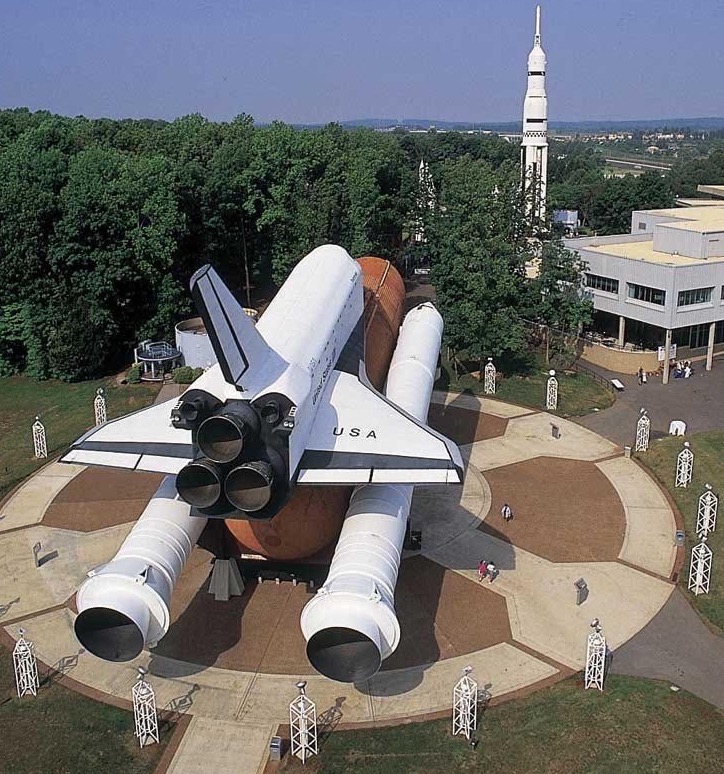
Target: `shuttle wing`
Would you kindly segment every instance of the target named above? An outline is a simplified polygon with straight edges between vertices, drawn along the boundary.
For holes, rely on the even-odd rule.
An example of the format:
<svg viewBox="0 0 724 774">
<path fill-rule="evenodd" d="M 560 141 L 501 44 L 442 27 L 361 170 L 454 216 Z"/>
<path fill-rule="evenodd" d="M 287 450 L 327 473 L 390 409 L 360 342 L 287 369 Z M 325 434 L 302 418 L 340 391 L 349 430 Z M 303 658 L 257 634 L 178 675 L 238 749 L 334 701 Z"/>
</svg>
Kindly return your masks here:
<svg viewBox="0 0 724 774">
<path fill-rule="evenodd" d="M 351 374 L 335 370 L 330 377 L 300 463 L 297 483 L 302 484 L 335 484 L 398 483 L 410 484 L 461 483 L 463 478 L 463 465 L 459 450 L 453 442 L 421 423 Z"/>
<path fill-rule="evenodd" d="M 167 473 L 176 473 L 194 458 L 191 431 L 176 428 L 171 425 L 171 410 L 177 402 L 177 398 L 114 420 L 109 421 L 87 433 L 76 441 L 60 461 L 64 462 Z"/>
</svg>

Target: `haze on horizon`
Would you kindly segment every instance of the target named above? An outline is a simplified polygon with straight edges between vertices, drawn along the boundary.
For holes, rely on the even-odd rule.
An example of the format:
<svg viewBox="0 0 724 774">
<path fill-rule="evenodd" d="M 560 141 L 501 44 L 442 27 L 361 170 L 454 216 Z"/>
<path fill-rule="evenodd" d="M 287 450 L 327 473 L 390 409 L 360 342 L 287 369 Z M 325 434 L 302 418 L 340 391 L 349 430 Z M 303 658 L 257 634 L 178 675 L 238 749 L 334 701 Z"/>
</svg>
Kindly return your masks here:
<svg viewBox="0 0 724 774">
<path fill-rule="evenodd" d="M 169 119 L 197 112 L 213 120 L 227 120 L 244 111 L 259 121 L 281 120 L 291 123 L 321 123 L 366 118 L 417 118 L 482 122 L 519 121 L 526 84 L 526 60 L 533 41 L 535 1 L 425 0 L 369 0 L 353 3 L 343 0 L 129 0 L 119 3 L 72 0 L 26 0 L 5 4 L 0 35 L 0 107 L 24 107 L 68 115 Z M 608 120 L 724 116 L 724 89 L 721 85 L 721 31 L 724 27 L 724 2 L 704 0 L 689 4 L 671 1 L 609 0 L 600 4 L 570 0 L 542 1 L 542 38 L 548 61 L 547 87 L 551 121 Z"/>
</svg>

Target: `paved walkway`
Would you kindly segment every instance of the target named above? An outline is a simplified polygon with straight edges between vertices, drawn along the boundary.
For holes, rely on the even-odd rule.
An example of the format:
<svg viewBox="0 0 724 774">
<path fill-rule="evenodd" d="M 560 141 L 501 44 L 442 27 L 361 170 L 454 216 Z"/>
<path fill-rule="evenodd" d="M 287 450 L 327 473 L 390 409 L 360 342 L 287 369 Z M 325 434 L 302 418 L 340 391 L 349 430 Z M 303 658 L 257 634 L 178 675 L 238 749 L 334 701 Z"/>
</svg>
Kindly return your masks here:
<svg viewBox="0 0 724 774">
<path fill-rule="evenodd" d="M 505 600 L 512 637 L 478 650 L 407 668 L 383 672 L 359 685 L 341 685 L 316 675 L 271 674 L 225 669 L 145 653 L 128 664 L 108 664 L 80 650 L 72 629 L 74 615 L 68 604 L 88 570 L 111 558 L 133 524 L 128 523 L 88 532 L 48 527 L 40 522 L 52 499 L 81 467 L 50 464 L 19 489 L 0 510 L 0 599 L 8 633 L 15 637 L 21 621 L 40 658 L 97 691 L 128 699 L 138 666 L 150 667 L 159 707 L 188 711 L 194 717 L 169 769 L 174 774 L 208 771 L 262 771 L 270 737 L 277 724 L 286 722 L 289 702 L 297 692 L 293 684 L 303 676 L 320 713 L 341 705 L 343 723 L 387 721 L 449 709 L 450 691 L 465 665 L 472 665 L 479 680 L 497 697 L 582 669 L 588 625 L 593 616 L 603 619 L 609 644 L 616 649 L 628 641 L 665 606 L 675 586 L 668 580 L 674 566 L 673 514 L 657 487 L 635 463 L 622 457 L 620 448 L 588 429 L 559 418 L 486 399 L 435 394 L 435 402 L 504 419 L 502 435 L 464 445 L 463 452 L 469 463 L 464 489 L 436 487 L 416 491 L 411 518 L 414 529 L 423 529 L 423 559 L 436 563 L 466 582 L 466 592 L 478 598 L 484 590 Z M 504 469 L 542 457 L 579 461 L 603 473 L 620 500 L 627 521 L 620 538 L 617 559 L 602 561 L 554 561 L 515 546 L 495 527 L 499 518 L 485 472 Z M 494 584 L 477 584 L 477 565 L 481 555 L 495 560 L 502 572 Z M 576 606 L 574 581 L 581 577 L 587 580 L 591 596 L 585 604 Z M 46 560 L 36 569 L 31 548 L 39 541 Z M 554 440 L 549 429 L 553 421 L 561 428 L 560 438 Z M 566 482 L 561 480 L 560 497 L 566 497 Z M 520 480 L 521 488 L 535 483 Z"/>
<path fill-rule="evenodd" d="M 668 385 L 663 385 L 660 377 L 650 377 L 645 385 L 638 386 L 636 375 L 620 374 L 586 363 L 586 367 L 607 379 L 618 378 L 625 386 L 625 391 L 617 393 L 616 403 L 609 409 L 582 417 L 578 422 L 620 445 L 634 445 L 637 420 L 641 407 L 647 408 L 651 423 L 652 438 L 667 435 L 670 421 L 683 420 L 687 425 L 687 432 L 691 433 L 724 428 L 724 412 L 721 408 L 721 398 L 724 393 L 724 359 L 719 358 L 714 361 L 713 371 L 706 372 L 703 363 L 696 362 L 694 374 L 688 379 L 671 379 Z"/>
</svg>

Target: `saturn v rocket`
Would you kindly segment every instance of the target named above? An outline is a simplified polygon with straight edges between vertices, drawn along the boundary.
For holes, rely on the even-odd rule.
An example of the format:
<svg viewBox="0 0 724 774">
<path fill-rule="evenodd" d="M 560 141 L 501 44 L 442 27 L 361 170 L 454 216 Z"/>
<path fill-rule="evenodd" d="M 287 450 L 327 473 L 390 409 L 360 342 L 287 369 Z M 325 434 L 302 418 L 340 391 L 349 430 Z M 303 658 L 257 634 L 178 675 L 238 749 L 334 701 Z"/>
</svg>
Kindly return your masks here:
<svg viewBox="0 0 724 774">
<path fill-rule="evenodd" d="M 89 652 L 110 661 L 127 661 L 156 644 L 168 629 L 170 595 L 189 555 L 210 520 L 223 520 L 239 554 L 251 552 L 277 561 L 300 561 L 337 542 L 326 582 L 303 611 L 301 623 L 311 664 L 321 673 L 336 680 L 353 681 L 371 676 L 398 645 L 400 633 L 394 609 L 394 592 L 414 484 L 462 483 L 463 464 L 457 445 L 425 425 L 442 333 L 442 319 L 431 304 L 422 304 L 406 316 L 393 354 L 402 312 L 405 285 L 388 262 L 369 257 L 355 261 L 339 246 L 318 247 L 299 262 L 255 326 L 210 265 L 202 268 L 191 279 L 191 291 L 219 360 L 179 398 L 100 425 L 76 441 L 61 461 L 167 473 L 165 479 L 112 561 L 89 574 L 77 593 L 76 637 Z"/>
</svg>

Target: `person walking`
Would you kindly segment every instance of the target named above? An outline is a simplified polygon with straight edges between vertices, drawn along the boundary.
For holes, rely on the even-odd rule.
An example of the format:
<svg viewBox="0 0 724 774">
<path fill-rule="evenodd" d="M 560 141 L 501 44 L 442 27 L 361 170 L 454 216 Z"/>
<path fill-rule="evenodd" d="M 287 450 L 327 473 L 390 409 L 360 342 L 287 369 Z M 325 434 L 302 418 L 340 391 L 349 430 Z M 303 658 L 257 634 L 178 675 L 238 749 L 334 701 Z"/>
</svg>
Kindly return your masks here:
<svg viewBox="0 0 724 774">
<path fill-rule="evenodd" d="M 497 577 L 499 572 L 498 569 L 494 563 L 490 562 L 487 566 L 487 574 L 491 584 Z"/>
<path fill-rule="evenodd" d="M 503 504 L 501 510 L 501 514 L 503 518 L 506 523 L 510 521 L 513 517 L 512 510 L 507 502 Z"/>
<path fill-rule="evenodd" d="M 482 582 L 486 576 L 488 572 L 488 564 L 486 560 L 482 559 L 479 564 L 478 570 L 479 576 L 479 582 Z"/>
</svg>

